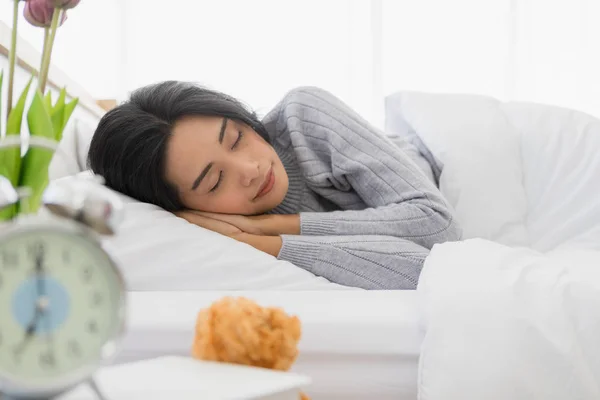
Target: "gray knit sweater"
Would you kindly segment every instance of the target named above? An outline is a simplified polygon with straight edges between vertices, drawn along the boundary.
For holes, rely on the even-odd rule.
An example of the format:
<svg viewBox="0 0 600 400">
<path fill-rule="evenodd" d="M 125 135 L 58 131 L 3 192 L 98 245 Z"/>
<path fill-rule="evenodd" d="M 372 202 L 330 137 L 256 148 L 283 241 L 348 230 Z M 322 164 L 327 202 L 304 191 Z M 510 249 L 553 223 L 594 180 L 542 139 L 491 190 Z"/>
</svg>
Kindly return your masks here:
<svg viewBox="0 0 600 400">
<path fill-rule="evenodd" d="M 434 244 L 461 239 L 461 231 L 453 217 L 451 209 L 434 184 L 402 147 L 396 145 L 333 95 L 318 88 L 307 87 L 292 90 L 263 120 L 273 146 L 281 158 L 289 177 L 289 190 L 283 202 L 271 212 L 281 214 L 300 214 L 301 235 L 282 235 L 283 245 L 278 257 L 336 283 L 369 289 L 415 289 L 424 260 Z"/>
</svg>

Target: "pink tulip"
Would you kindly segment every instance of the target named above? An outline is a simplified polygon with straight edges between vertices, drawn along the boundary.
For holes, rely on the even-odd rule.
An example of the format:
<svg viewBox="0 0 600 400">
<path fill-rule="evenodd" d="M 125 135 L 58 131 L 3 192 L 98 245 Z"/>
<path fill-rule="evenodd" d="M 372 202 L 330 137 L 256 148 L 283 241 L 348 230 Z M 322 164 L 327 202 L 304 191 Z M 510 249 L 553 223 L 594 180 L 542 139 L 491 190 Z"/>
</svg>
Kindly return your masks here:
<svg viewBox="0 0 600 400">
<path fill-rule="evenodd" d="M 75 7 L 79 4 L 81 0 L 52 0 L 54 7 L 65 9 L 70 9 Z"/>
<path fill-rule="evenodd" d="M 52 3 L 47 0 L 28 0 L 25 5 L 24 12 L 24 16 L 27 21 L 34 26 L 39 27 L 50 27 L 54 10 Z M 58 23 L 61 25 L 65 22 L 67 18 L 66 13 L 62 12 L 62 20 Z"/>
</svg>

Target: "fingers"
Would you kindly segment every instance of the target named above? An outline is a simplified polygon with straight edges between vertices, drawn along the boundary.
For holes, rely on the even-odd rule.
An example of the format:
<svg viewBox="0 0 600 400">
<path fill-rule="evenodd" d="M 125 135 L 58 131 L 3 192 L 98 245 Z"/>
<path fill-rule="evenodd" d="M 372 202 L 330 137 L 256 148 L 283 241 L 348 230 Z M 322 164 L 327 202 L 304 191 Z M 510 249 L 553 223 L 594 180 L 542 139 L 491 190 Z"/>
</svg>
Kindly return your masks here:
<svg viewBox="0 0 600 400">
<path fill-rule="evenodd" d="M 239 215 L 211 213 L 207 212 L 195 211 L 193 212 L 198 215 L 203 217 L 220 221 L 233 225 L 242 230 L 244 230 L 245 225 L 244 224 L 244 218 Z"/>
<path fill-rule="evenodd" d="M 191 223 L 209 230 L 229 236 L 235 233 L 239 233 L 240 229 L 232 225 L 222 221 L 204 216 L 199 214 L 195 212 L 185 211 L 177 212 L 176 211 L 175 215 L 182 218 Z"/>
<path fill-rule="evenodd" d="M 199 211 L 193 211 L 193 213 L 204 217 L 218 220 L 228 222 L 233 218 L 230 217 L 234 217 L 232 215 L 215 213 Z"/>
<path fill-rule="evenodd" d="M 177 212 L 176 215 L 188 221 L 189 222 L 205 228 L 210 229 L 218 224 L 216 220 L 197 214 L 193 212 Z"/>
<path fill-rule="evenodd" d="M 213 219 L 227 223 L 236 227 L 243 232 L 251 234 L 262 234 L 261 219 L 251 218 L 243 215 L 233 214 L 224 214 L 204 212 L 198 211 L 194 211 L 195 215 L 202 216 L 208 218 Z"/>
</svg>

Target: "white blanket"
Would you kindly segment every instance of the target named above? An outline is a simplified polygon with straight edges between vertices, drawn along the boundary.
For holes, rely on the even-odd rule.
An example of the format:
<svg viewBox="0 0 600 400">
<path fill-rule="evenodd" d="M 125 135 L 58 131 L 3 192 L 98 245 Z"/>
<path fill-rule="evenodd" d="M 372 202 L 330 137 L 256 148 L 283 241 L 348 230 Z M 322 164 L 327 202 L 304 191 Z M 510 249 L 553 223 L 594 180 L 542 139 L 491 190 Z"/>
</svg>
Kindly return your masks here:
<svg viewBox="0 0 600 400">
<path fill-rule="evenodd" d="M 437 245 L 427 260 L 420 279 L 418 290 L 423 313 L 422 326 L 425 331 L 419 370 L 419 396 L 420 400 L 511 399 L 600 399 L 600 121 L 583 113 L 542 105 L 519 103 L 504 103 L 484 96 L 400 93 L 393 96 L 398 118 L 402 118 L 408 128 L 414 130 L 444 166 L 439 185 L 453 205 L 466 233 L 466 242 Z"/>
<path fill-rule="evenodd" d="M 575 249 L 557 250 L 544 254 L 528 249 L 515 249 L 485 240 L 472 239 L 464 242 L 437 246 L 428 259 L 420 281 L 419 290 L 424 325 L 426 332 L 421 351 L 419 373 L 419 400 L 507 400 L 529 400 L 600 399 L 600 252 Z"/>
</svg>

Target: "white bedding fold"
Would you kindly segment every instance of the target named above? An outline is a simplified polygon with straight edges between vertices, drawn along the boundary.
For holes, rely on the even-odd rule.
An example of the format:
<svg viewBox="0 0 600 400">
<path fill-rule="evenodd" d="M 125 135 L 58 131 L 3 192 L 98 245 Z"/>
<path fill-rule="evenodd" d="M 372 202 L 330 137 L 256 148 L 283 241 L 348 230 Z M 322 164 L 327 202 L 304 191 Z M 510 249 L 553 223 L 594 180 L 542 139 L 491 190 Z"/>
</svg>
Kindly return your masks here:
<svg viewBox="0 0 600 400">
<path fill-rule="evenodd" d="M 544 254 L 525 248 L 512 248 L 481 239 L 473 239 L 460 243 L 450 243 L 436 246 L 427 261 L 418 288 L 426 333 L 421 351 L 419 393 L 419 400 L 461 400 L 470 399 L 503 400 L 538 399 L 600 399 L 600 252 L 571 249 L 557 250 Z"/>
<path fill-rule="evenodd" d="M 389 103 L 394 121 L 408 134 L 418 135 L 434 156 L 444 164 L 439 186 L 457 212 L 456 217 L 464 229 L 466 241 L 435 246 L 424 267 L 418 289 L 425 336 L 420 360 L 419 395 L 421 400 L 600 399 L 600 156 L 600 120 L 584 113 L 547 105 L 500 101 L 487 96 L 398 92 Z"/>
</svg>

